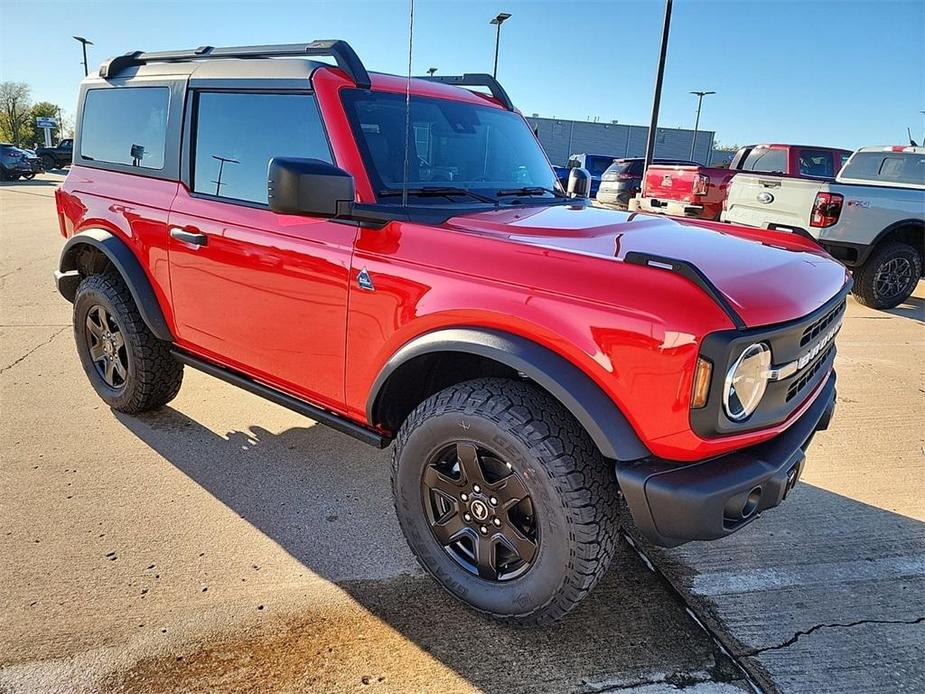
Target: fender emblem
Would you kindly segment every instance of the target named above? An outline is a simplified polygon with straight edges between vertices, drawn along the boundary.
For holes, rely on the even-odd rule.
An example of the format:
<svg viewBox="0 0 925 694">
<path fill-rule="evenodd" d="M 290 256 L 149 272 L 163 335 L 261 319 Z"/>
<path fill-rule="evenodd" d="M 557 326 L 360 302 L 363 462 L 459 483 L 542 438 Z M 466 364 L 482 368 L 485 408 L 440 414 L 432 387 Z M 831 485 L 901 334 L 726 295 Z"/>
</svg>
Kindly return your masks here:
<svg viewBox="0 0 925 694">
<path fill-rule="evenodd" d="M 357 277 L 357 281 L 360 288 L 369 291 L 375 291 L 373 283 L 366 267 L 363 267 L 359 273 Z"/>
</svg>

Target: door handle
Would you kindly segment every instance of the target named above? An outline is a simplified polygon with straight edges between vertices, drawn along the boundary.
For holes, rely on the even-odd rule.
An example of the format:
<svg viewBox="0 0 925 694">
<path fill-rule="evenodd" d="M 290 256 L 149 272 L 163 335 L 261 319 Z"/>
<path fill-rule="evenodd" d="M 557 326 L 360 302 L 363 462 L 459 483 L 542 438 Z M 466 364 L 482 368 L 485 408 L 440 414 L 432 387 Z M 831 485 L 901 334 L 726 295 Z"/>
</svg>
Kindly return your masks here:
<svg viewBox="0 0 925 694">
<path fill-rule="evenodd" d="M 193 231 L 176 227 L 172 227 L 169 232 L 171 237 L 179 241 L 195 246 L 205 246 L 208 242 L 208 238 L 206 234 L 197 231 Z"/>
</svg>

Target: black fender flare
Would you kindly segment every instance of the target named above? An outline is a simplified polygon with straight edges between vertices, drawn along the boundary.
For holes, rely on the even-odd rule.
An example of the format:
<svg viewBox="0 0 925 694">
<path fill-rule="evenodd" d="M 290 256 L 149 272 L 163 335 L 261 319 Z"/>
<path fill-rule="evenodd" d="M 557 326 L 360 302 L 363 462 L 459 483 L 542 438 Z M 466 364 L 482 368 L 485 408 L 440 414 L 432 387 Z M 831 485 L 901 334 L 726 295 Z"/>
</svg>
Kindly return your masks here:
<svg viewBox="0 0 925 694">
<path fill-rule="evenodd" d="M 117 270 L 125 282 L 146 325 L 159 340 L 173 341 L 173 337 L 151 284 L 142 266 L 129 246 L 121 239 L 110 232 L 103 229 L 94 228 L 82 231 L 69 239 L 64 246 L 61 253 L 58 272 L 55 273 L 58 289 L 64 298 L 73 303 L 80 278 L 78 271 L 78 260 L 83 247 L 89 246 L 103 253 Z"/>
<path fill-rule="evenodd" d="M 587 374 L 565 358 L 545 347 L 523 337 L 491 329 L 475 328 L 452 328 L 437 330 L 417 337 L 400 348 L 383 367 L 370 390 L 366 409 L 368 421 L 375 424 L 380 394 L 391 375 L 403 364 L 421 355 L 439 352 L 461 352 L 485 357 L 505 365 L 525 375 L 547 391 L 568 409 L 585 429 L 605 457 L 621 461 L 637 460 L 649 456 L 649 452 L 619 408 Z"/>
</svg>

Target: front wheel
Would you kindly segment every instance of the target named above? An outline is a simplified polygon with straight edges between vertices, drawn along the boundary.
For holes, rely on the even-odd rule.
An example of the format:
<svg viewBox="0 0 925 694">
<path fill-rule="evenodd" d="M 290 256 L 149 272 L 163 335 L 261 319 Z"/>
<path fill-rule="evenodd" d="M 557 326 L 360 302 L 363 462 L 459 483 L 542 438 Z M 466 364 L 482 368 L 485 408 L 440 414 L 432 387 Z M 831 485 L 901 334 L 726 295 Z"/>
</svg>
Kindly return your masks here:
<svg viewBox="0 0 925 694">
<path fill-rule="evenodd" d="M 916 249 L 910 245 L 902 242 L 892 241 L 877 247 L 864 264 L 854 272 L 855 283 L 853 292 L 857 300 L 864 305 L 876 309 L 891 309 L 907 300 L 914 290 L 922 273 L 922 260 Z"/>
<path fill-rule="evenodd" d="M 27 174 L 23 174 L 22 178 L 23 177 L 26 180 L 31 180 L 35 177 L 36 173 L 31 173 Z"/>
<path fill-rule="evenodd" d="M 574 608 L 593 588 L 609 567 L 616 548 L 619 522 L 618 492 L 614 475 L 592 441 L 567 410 L 545 392 L 525 382 L 497 379 L 478 379 L 447 388 L 419 405 L 400 428 L 393 452 L 392 486 L 397 515 L 406 539 L 421 564 L 448 592 L 477 610 L 496 618 L 528 626 L 556 621 Z"/>
</svg>

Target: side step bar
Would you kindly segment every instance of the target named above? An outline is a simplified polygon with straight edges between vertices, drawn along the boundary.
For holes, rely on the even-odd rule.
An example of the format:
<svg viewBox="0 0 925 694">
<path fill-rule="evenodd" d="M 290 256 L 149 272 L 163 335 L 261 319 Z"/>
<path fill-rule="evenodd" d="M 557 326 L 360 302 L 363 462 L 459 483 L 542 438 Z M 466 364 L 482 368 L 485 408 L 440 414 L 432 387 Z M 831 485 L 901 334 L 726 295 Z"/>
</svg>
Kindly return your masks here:
<svg viewBox="0 0 925 694">
<path fill-rule="evenodd" d="M 241 373 L 206 361 L 175 348 L 170 352 L 177 361 L 252 393 L 332 428 L 378 448 L 384 448 L 390 443 L 390 439 L 371 428 L 360 425 L 332 412 L 323 409 L 267 385 L 260 383 Z"/>
</svg>

